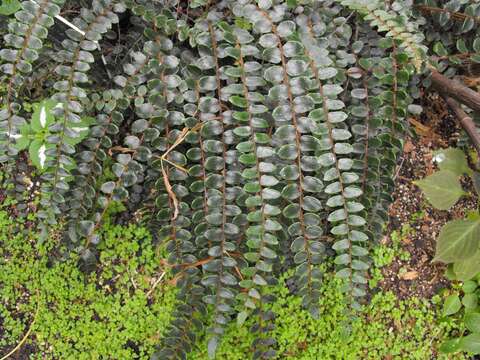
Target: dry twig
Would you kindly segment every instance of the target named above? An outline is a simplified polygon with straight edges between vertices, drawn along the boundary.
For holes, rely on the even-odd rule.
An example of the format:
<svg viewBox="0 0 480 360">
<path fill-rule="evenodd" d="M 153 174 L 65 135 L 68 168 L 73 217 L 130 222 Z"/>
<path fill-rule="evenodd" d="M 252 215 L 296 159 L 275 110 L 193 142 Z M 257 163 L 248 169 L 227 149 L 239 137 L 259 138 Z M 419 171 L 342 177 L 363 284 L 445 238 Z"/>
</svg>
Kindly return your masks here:
<svg viewBox="0 0 480 360">
<path fill-rule="evenodd" d="M 184 128 L 179 136 L 174 143 L 160 158 L 162 175 L 165 187 L 168 194 L 173 203 L 174 211 L 173 215 L 172 220 L 174 220 L 178 217 L 179 211 L 179 205 L 178 200 L 175 194 L 169 181 L 168 175 L 164 167 L 163 163 L 166 162 L 182 171 L 186 173 L 188 171 L 179 165 L 172 162 L 167 159 L 168 154 L 179 145 L 183 142 L 189 133 L 196 131 L 203 125 L 199 123 L 191 129 L 187 128 Z"/>
<path fill-rule="evenodd" d="M 23 344 L 25 343 L 29 336 L 37 319 L 38 314 L 40 309 L 40 300 L 38 294 L 37 295 L 37 306 L 35 314 L 31 324 L 29 328 L 24 336 L 14 349 L 13 348 L 10 352 L 3 356 L 0 360 L 5 360 L 7 359 L 22 347 Z"/>
<path fill-rule="evenodd" d="M 164 277 L 166 273 L 164 270 L 162 273 L 157 279 L 154 283 L 151 289 L 147 292 L 146 297 L 149 298 L 155 289 L 162 280 Z"/>
</svg>

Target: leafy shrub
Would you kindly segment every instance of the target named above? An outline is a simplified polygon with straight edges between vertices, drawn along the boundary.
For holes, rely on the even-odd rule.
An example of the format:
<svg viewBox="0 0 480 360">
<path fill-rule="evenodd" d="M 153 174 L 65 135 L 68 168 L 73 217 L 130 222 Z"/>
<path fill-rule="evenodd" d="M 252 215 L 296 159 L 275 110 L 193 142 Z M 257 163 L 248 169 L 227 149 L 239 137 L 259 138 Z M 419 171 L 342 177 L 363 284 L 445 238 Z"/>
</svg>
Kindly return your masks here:
<svg viewBox="0 0 480 360">
<path fill-rule="evenodd" d="M 213 357 L 229 322 L 236 316 L 239 324 L 252 319 L 253 358 L 275 357 L 274 314 L 270 307 L 276 298 L 269 289 L 277 285 L 281 270 L 295 267 L 295 281 L 304 306 L 315 319 L 320 313 L 321 264 L 331 255 L 351 315 L 360 308 L 367 291 L 370 246 L 382 231 L 393 185 L 392 177 L 410 112 L 418 116 L 422 108 L 413 103 L 421 81 L 428 85 L 428 74 L 436 68 L 451 76 L 456 73 L 457 57 L 429 57 L 430 49 L 451 53 L 450 39 L 424 37 L 422 30 L 434 25 L 409 3 L 354 0 L 223 1 L 214 3 L 198 0 L 191 3 L 135 0 L 92 0 L 90 8 L 65 0 L 24 1 L 9 24 L 0 53 L 3 90 L 0 112 L 0 157 L 10 193 L 23 194 L 33 187 L 41 194 L 38 212 L 44 240 L 52 227 L 61 222 L 70 248 L 87 263 L 95 260 L 96 246 L 105 242 L 100 231 L 112 204 L 121 202 L 130 211 L 141 210 L 158 239 L 165 240 L 178 293 L 174 318 L 156 356 L 160 358 L 185 358 L 205 323 L 207 308 L 212 308 L 207 351 Z M 42 59 L 52 71 L 42 90 L 41 104 L 49 104 L 48 129 L 29 145 L 30 161 L 40 169 L 33 182 L 24 164 L 26 129 L 34 129 L 36 119 L 26 111 L 23 84 L 32 84 L 37 77 L 34 66 Z M 121 59 L 106 61 L 101 45 L 115 37 L 120 34 L 114 46 L 129 48 Z M 58 29 L 57 20 L 69 24 L 54 52 L 48 51 L 49 31 Z M 477 51 L 476 30 L 471 26 L 460 28 L 467 48 Z M 139 35 L 124 47 L 121 20 L 128 21 Z M 77 14 L 70 21 L 61 16 L 62 8 L 71 6 Z M 112 65 L 104 71 L 109 81 L 98 80 L 103 67 Z M 475 52 L 466 57 L 475 62 Z"/>
<path fill-rule="evenodd" d="M 451 220 L 444 225 L 437 240 L 435 257 L 433 260 L 453 265 L 453 271 L 457 279 L 464 281 L 471 279 L 479 272 L 478 263 L 480 259 L 480 218 L 477 210 L 468 211 L 468 218 Z M 471 176 L 475 185 L 474 189 L 478 192 L 478 181 L 480 174 L 470 168 L 464 153 L 459 149 L 451 148 L 437 151 L 434 155 L 440 170 L 415 183 L 423 190 L 429 202 L 436 208 L 442 210 L 449 210 L 465 193 L 460 182 L 460 177 L 465 174 Z"/>
<path fill-rule="evenodd" d="M 480 337 L 479 320 L 480 314 L 478 311 L 478 303 L 480 293 L 478 287 L 478 276 L 474 279 L 465 281 L 462 286 L 461 291 L 456 291 L 449 295 L 445 300 L 443 311 L 443 316 L 456 316 L 462 320 L 461 327 L 463 330 L 459 336 L 445 341 L 440 347 L 440 351 L 448 354 L 463 351 L 475 354 L 480 354 L 479 341 Z"/>
<path fill-rule="evenodd" d="M 448 353 L 464 350 L 476 354 L 480 353 L 479 341 L 480 337 L 478 299 L 479 293 L 477 280 L 480 269 L 478 265 L 480 258 L 480 217 L 477 209 L 469 212 L 467 219 L 457 219 L 447 222 L 442 228 L 437 240 L 435 257 L 434 261 L 450 264 L 448 275 L 450 279 L 463 281 L 463 295 L 461 299 L 458 293 L 451 294 L 445 301 L 443 314 L 447 316 L 457 314 L 463 307 L 465 327 L 470 333 L 448 341 L 442 344 L 441 351 Z M 436 152 L 435 157 L 439 167 L 438 171 L 422 180 L 417 181 L 417 185 L 422 189 L 430 203 L 436 208 L 446 210 L 450 208 L 464 195 L 469 195 L 461 188 L 460 177 L 468 174 L 473 180 L 474 188 L 478 196 L 480 173 L 471 169 L 468 164 L 467 159 L 463 151 L 450 148 Z"/>
</svg>

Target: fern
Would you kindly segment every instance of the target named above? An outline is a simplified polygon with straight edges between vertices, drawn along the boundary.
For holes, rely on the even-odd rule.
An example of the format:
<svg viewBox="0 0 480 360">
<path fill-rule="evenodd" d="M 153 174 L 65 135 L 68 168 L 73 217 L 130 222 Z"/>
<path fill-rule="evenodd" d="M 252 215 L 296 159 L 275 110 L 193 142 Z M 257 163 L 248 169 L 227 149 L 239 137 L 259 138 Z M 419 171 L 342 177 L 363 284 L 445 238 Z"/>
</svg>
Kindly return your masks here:
<svg viewBox="0 0 480 360">
<path fill-rule="evenodd" d="M 43 41 L 47 36 L 48 30 L 54 23 L 53 17 L 60 12 L 63 1 L 49 1 L 45 0 L 38 4 L 28 1 L 22 2 L 22 9 L 15 14 L 15 20 L 9 23 L 9 33 L 4 37 L 5 45 L 11 47 L 0 50 L 0 58 L 6 62 L 1 65 L 1 71 L 6 74 L 6 91 L 0 116 L 2 131 L 0 141 L 0 162 L 4 163 L 15 158 L 18 152 L 14 145 L 19 132 L 19 128 L 27 122 L 21 115 L 22 106 L 16 90 L 32 70 L 32 63 L 39 58 L 38 52 L 43 46 Z"/>
<path fill-rule="evenodd" d="M 422 34 L 418 32 L 413 22 L 408 21 L 408 18 L 390 9 L 385 8 L 386 2 L 363 0 L 339 0 L 343 5 L 362 14 L 365 20 L 369 21 L 371 26 L 376 28 L 381 32 L 385 32 L 387 37 L 390 37 L 399 42 L 399 46 L 404 49 L 411 59 L 418 71 L 425 65 L 427 49 L 422 43 L 424 39 Z"/>
<path fill-rule="evenodd" d="M 37 215 L 49 224 L 54 224 L 58 215 L 62 213 L 61 207 L 66 201 L 64 195 L 70 188 L 69 183 L 72 178 L 70 169 L 74 166 L 74 160 L 70 155 L 75 153 L 75 138 L 79 138 L 80 130 L 77 125 L 81 123 L 81 115 L 84 111 L 80 99 L 87 97 L 87 93 L 79 86 L 89 81 L 86 74 L 90 68 L 90 64 L 94 62 L 94 56 L 90 53 L 98 48 L 98 42 L 102 36 L 119 18 L 111 10 L 124 11 L 124 7 L 109 1 L 92 3 L 92 10 L 83 12 L 81 18 L 75 18 L 76 26 L 82 30 L 82 34 L 71 28 L 65 32 L 69 38 L 63 41 L 64 50 L 59 53 L 59 59 L 60 65 L 55 69 L 61 80 L 54 83 L 54 88 L 57 92 L 51 97 L 59 104 L 52 110 L 57 121 L 49 128 L 54 134 L 47 139 L 48 142 L 44 151 L 45 160 L 43 168 L 41 191 L 41 204 L 43 208 Z M 77 231 L 79 235 L 90 236 L 93 231 L 93 224 L 86 220 L 80 222 Z M 82 157 L 90 157 L 91 153 L 85 151 L 78 155 Z"/>
<path fill-rule="evenodd" d="M 39 53 L 43 46 L 43 42 L 47 36 L 49 29 L 54 23 L 53 18 L 59 13 L 64 1 L 44 1 L 37 3 L 29 1 L 22 2 L 20 10 L 16 11 L 15 18 L 8 25 L 8 32 L 4 37 L 4 47 L 0 51 L 0 58 L 3 62 L 0 66 L 0 79 L 5 85 L 5 91 L 2 95 L 2 100 L 0 110 L 0 162 L 3 166 L 5 173 L 14 175 L 5 179 L 3 186 L 7 188 L 11 196 L 19 201 L 18 210 L 26 209 L 24 194 L 32 182 L 25 177 L 26 169 L 22 164 L 17 164 L 19 150 L 23 147 L 17 142 L 21 137 L 21 129 L 28 123 L 25 117 L 22 95 L 18 91 L 19 87 L 23 85 L 32 73 L 33 65 L 39 57 Z"/>
<path fill-rule="evenodd" d="M 56 73 L 52 86 L 44 91 L 54 109 L 48 115 L 54 117 L 46 147 L 40 151 L 41 216 L 45 235 L 51 224 L 62 223 L 70 246 L 87 260 L 95 259 L 95 245 L 102 241 L 98 229 L 106 221 L 114 204 L 123 203 L 131 213 L 139 214 L 169 251 L 166 266 L 170 267 L 178 288 L 176 308 L 170 328 L 153 358 L 164 359 L 186 358 L 199 335 L 207 332 L 209 356 L 214 357 L 226 327 L 235 317 L 239 326 L 248 321 L 254 334 L 252 358 L 271 358 L 278 355 L 274 337 L 275 314 L 266 308 L 276 299 L 269 293 L 283 269 L 295 268 L 295 285 L 306 309 L 318 318 L 322 262 L 332 261 L 347 297 L 351 317 L 362 307 L 367 290 L 370 246 L 381 236 L 388 213 L 397 161 L 408 125 L 408 112 L 418 113 L 418 106 L 413 103 L 424 75 L 434 68 L 453 76 L 464 60 L 475 61 L 479 45 L 475 29 L 469 28 L 468 19 L 477 15 L 474 5 L 444 5 L 448 11 L 431 11 L 440 4 L 422 3 L 413 9 L 402 2 L 388 3 L 351 0 L 244 1 L 202 2 L 167 2 L 94 0 L 89 8 L 78 7 L 78 15 L 70 21 L 59 16 L 62 1 L 26 1 L 10 25 L 0 57 L 6 86 L 1 109 L 0 161 L 12 177 L 10 181 L 19 192 L 27 189 L 18 180 L 26 169 L 19 159 L 18 135 L 21 127 L 32 124 L 23 106 L 23 83 L 32 76 L 32 65 L 45 49 L 42 41 L 57 18 L 77 28 L 66 30 L 55 64 L 46 65 Z M 128 51 L 118 63 L 110 56 L 111 83 L 96 82 L 104 42 L 112 41 L 114 29 L 121 32 L 119 16 L 125 16 L 141 30 L 134 43 L 126 36 Z M 450 37 L 429 34 L 438 21 L 447 28 L 461 26 L 468 39 L 455 44 Z M 453 24 L 454 13 L 466 13 L 463 25 Z M 424 13 L 439 13 L 429 22 Z"/>
<path fill-rule="evenodd" d="M 75 178 L 70 195 L 71 201 L 69 205 L 70 233 L 70 241 L 78 242 L 78 235 L 75 229 L 79 226 L 78 222 L 88 217 L 90 211 L 96 207 L 96 203 L 109 201 L 101 197 L 113 193 L 112 182 L 106 182 L 97 187 L 98 179 L 103 173 L 107 161 L 110 157 L 109 152 L 113 145 L 112 137 L 117 134 L 124 119 L 122 112 L 128 108 L 132 100 L 136 96 L 137 88 L 145 82 L 143 75 L 150 57 L 140 52 L 133 52 L 131 55 L 133 62 L 125 64 L 125 70 L 127 77 L 120 75 L 116 76 L 114 80 L 120 88 L 105 91 L 102 95 L 104 101 L 103 112 L 97 115 L 96 124 L 91 129 L 91 137 L 84 142 L 85 152 L 80 153 L 76 160 L 78 174 Z M 99 241 L 96 237 L 94 242 Z"/>
</svg>

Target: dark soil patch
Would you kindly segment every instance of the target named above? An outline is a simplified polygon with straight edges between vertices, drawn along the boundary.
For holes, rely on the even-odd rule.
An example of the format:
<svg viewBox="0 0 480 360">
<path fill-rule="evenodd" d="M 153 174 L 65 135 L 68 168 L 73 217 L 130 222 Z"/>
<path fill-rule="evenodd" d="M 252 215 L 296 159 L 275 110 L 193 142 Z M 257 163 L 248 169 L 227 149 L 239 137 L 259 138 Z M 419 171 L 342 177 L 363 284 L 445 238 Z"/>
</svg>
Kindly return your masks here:
<svg viewBox="0 0 480 360">
<path fill-rule="evenodd" d="M 25 360 L 29 359 L 31 355 L 38 355 L 39 353 L 38 348 L 33 344 L 26 343 L 17 351 L 9 357 L 9 359 L 14 360 Z M 0 353 L 4 354 L 8 353 L 8 348 Z"/>
<path fill-rule="evenodd" d="M 389 209 L 390 221 L 388 234 L 396 230 L 400 230 L 404 224 L 409 224 L 412 230 L 408 235 L 402 238 L 401 248 L 410 254 L 410 260 L 404 261 L 397 258 L 388 266 L 382 269 L 384 279 L 379 285 L 384 289 L 394 291 L 400 299 L 412 296 L 430 298 L 440 290 L 448 286 L 449 282 L 444 276 L 445 265 L 431 262 L 435 252 L 436 239 L 441 229 L 446 222 L 453 219 L 463 218 L 466 212 L 477 207 L 477 197 L 462 198 L 450 211 L 442 211 L 432 208 L 413 181 L 421 179 L 435 171 L 436 166 L 433 160 L 433 152 L 437 149 L 455 145 L 459 135 L 459 129 L 449 114 L 442 100 L 437 98 L 426 96 L 425 112 L 421 121 L 411 120 L 417 135 L 406 139 L 403 153 L 395 179 L 394 201 Z M 473 193 L 473 187 L 469 180 L 464 180 L 463 184 L 466 191 Z M 386 244 L 391 244 L 392 240 L 389 235 L 382 240 Z"/>
</svg>

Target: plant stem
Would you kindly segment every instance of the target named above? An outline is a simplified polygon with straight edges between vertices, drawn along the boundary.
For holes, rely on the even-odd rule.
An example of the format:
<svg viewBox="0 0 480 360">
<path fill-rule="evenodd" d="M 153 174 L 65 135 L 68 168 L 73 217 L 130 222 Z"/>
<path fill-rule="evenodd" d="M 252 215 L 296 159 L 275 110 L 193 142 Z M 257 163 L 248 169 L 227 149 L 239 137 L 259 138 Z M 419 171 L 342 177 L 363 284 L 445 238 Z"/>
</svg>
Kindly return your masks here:
<svg viewBox="0 0 480 360">
<path fill-rule="evenodd" d="M 479 93 L 456 81 L 448 78 L 441 74 L 432 68 L 431 73 L 431 79 L 433 87 L 444 97 L 451 97 L 459 102 L 464 104 L 473 110 L 480 112 L 480 93 Z"/>
</svg>

